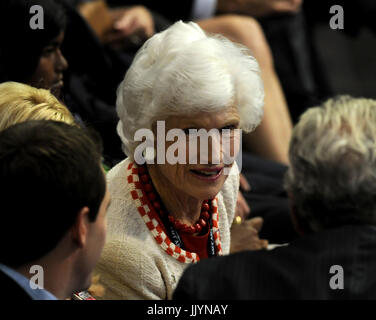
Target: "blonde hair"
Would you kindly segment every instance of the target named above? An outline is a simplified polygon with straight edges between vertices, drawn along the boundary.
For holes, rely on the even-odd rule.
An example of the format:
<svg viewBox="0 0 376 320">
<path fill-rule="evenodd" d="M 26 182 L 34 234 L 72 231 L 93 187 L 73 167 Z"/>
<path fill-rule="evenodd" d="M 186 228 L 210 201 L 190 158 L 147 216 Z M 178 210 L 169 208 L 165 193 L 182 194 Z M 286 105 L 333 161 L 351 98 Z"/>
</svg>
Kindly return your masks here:
<svg viewBox="0 0 376 320">
<path fill-rule="evenodd" d="M 67 108 L 62 104 L 47 90 L 34 88 L 24 84 L 13 82 L 6 82 L 1 84 L 0 85 L 0 131 L 4 130 L 12 125 L 30 120 L 52 120 L 64 122 L 72 125 L 76 123 L 73 116 Z"/>
<path fill-rule="evenodd" d="M 312 229 L 318 230 L 324 227 L 342 224 L 351 221 L 357 221 L 376 224 L 376 210 L 374 205 L 376 201 L 376 100 L 346 96 L 341 96 L 329 100 L 319 107 L 312 108 L 305 112 L 294 129 L 290 145 L 290 166 L 286 179 L 286 188 L 292 195 L 299 214 L 309 222 Z"/>
</svg>

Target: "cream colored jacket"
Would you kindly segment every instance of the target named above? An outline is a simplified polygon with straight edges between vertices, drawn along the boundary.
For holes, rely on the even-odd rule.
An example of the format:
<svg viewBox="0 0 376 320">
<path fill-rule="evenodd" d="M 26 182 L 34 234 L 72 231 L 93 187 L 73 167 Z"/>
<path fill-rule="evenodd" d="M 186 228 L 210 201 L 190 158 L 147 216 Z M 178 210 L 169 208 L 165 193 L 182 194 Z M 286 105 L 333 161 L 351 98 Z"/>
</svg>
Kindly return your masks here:
<svg viewBox="0 0 376 320">
<path fill-rule="evenodd" d="M 100 282 L 105 286 L 106 292 L 104 299 L 171 299 L 174 290 L 184 270 L 190 263 L 195 262 L 196 253 L 189 254 L 185 262 L 180 262 L 182 254 L 174 251 L 174 255 L 170 255 L 166 249 L 169 243 L 169 239 L 162 235 L 162 245 L 156 239 L 157 229 L 151 231 L 150 227 L 154 222 L 150 220 L 148 214 L 141 216 L 139 207 L 142 203 L 136 196 L 143 196 L 139 191 L 135 191 L 134 185 L 128 176 L 133 176 L 129 167 L 132 162 L 126 159 L 114 167 L 107 175 L 108 185 L 112 200 L 107 214 L 108 224 L 106 244 L 95 272 L 100 274 Z M 222 254 L 228 254 L 230 249 L 230 227 L 233 221 L 239 184 L 239 175 L 229 175 L 221 191 L 217 196 L 218 218 L 218 231 L 222 250 Z M 148 206 L 143 205 L 144 211 L 149 211 Z"/>
</svg>

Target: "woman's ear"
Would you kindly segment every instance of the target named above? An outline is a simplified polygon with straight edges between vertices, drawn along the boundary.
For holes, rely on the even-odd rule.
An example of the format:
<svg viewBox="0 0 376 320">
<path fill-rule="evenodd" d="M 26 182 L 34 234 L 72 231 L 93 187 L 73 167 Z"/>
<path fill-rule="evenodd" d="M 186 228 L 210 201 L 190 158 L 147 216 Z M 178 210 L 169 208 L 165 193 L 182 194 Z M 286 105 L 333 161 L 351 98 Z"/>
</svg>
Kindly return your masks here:
<svg viewBox="0 0 376 320">
<path fill-rule="evenodd" d="M 90 220 L 89 222 L 89 208 L 87 207 L 83 207 L 79 212 L 77 215 L 75 222 L 71 229 L 72 238 L 74 243 L 80 248 L 84 247 L 87 241 Z"/>
</svg>

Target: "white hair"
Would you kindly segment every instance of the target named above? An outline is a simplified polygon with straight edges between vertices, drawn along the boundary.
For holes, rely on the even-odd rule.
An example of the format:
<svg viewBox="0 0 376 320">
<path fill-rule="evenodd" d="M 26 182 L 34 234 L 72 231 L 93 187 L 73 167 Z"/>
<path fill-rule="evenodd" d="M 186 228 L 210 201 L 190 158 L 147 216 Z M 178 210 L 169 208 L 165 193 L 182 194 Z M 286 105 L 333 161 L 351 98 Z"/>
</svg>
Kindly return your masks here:
<svg viewBox="0 0 376 320">
<path fill-rule="evenodd" d="M 376 100 L 360 98 L 352 98 L 348 96 L 341 96 L 323 103 L 323 107 L 312 108 L 305 112 L 293 131 L 289 152 L 291 164 L 286 177 L 286 188 L 293 196 L 293 200 L 298 210 L 298 214 L 310 223 L 311 229 L 316 230 L 326 227 L 352 222 L 363 222 L 376 224 Z"/>
<path fill-rule="evenodd" d="M 157 119 L 162 120 L 172 115 L 185 115 L 203 112 L 214 112 L 233 105 L 237 106 L 240 119 L 240 128 L 247 132 L 252 131 L 261 121 L 263 114 L 264 92 L 258 64 L 255 59 L 245 47 L 238 45 L 219 35 L 207 35 L 195 22 L 185 23 L 179 21 L 164 31 L 155 35 L 144 44 L 137 54 L 117 92 L 117 110 L 120 120 L 118 126 L 118 133 L 122 140 L 125 153 L 131 158 L 138 143 L 134 141 L 134 134 L 140 128 L 151 129 L 153 124 Z"/>
</svg>

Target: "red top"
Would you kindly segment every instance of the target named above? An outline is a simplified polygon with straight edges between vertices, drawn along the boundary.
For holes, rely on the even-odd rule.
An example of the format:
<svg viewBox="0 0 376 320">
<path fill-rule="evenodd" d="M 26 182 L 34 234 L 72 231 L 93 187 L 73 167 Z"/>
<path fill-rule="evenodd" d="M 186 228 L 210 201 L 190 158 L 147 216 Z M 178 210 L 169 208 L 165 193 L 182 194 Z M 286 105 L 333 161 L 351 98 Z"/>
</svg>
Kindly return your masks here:
<svg viewBox="0 0 376 320">
<path fill-rule="evenodd" d="M 205 259 L 203 258 L 208 258 L 208 244 L 209 234 L 210 228 L 207 228 L 207 232 L 203 235 L 200 236 L 194 235 L 187 233 L 180 232 L 179 235 L 184 246 L 184 250 L 195 253 L 199 256 L 200 260 Z M 156 219 L 157 219 L 162 230 L 167 234 L 168 234 L 167 230 L 162 221 L 158 215 L 156 215 Z"/>
<path fill-rule="evenodd" d="M 208 246 L 209 228 L 207 228 L 207 230 L 206 234 L 200 236 L 196 236 L 188 233 L 182 233 L 184 232 L 179 233 L 185 249 L 186 250 L 190 252 L 194 252 L 197 253 L 200 259 L 201 260 L 205 258 L 208 258 Z"/>
</svg>

